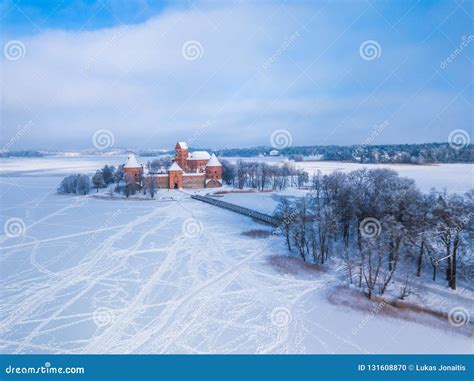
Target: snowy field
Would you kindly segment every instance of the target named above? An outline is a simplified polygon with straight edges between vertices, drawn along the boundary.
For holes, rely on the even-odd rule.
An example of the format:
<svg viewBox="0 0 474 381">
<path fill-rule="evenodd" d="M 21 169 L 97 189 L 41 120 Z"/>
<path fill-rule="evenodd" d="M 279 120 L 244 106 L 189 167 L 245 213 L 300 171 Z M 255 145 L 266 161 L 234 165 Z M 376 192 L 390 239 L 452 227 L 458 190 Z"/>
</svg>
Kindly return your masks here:
<svg viewBox="0 0 474 381">
<path fill-rule="evenodd" d="M 73 173 L 86 173 L 91 174 L 106 164 L 117 166 L 124 163 L 127 157 L 126 155 L 108 156 L 82 155 L 84 156 L 48 156 L 37 158 L 0 158 L 0 175 L 15 176 L 64 176 Z M 144 163 L 150 158 L 141 158 Z"/>
<path fill-rule="evenodd" d="M 289 189 L 280 191 L 272 192 L 251 193 L 245 192 L 235 192 L 229 189 L 233 193 L 224 194 L 221 200 L 228 202 L 262 212 L 271 215 L 275 210 L 275 209 L 282 198 L 286 198 L 292 200 L 305 195 L 307 191 L 295 189 Z"/>
<path fill-rule="evenodd" d="M 364 164 L 322 161 L 295 162 L 295 165 L 306 170 L 311 175 L 319 170 L 324 174 L 336 171 L 347 172 L 363 168 L 388 168 L 397 171 L 400 175 L 414 179 L 421 190 L 428 193 L 432 187 L 442 190 L 446 188 L 448 192 L 462 193 L 474 188 L 474 164 L 447 164 L 425 165 L 379 164 Z M 113 156 L 48 156 L 40 158 L 16 158 L 0 159 L 0 176 L 63 176 L 70 173 L 79 172 L 92 174 L 97 169 L 106 164 L 117 166 L 124 163 L 127 155 L 115 155 Z M 286 158 L 278 157 L 267 157 L 263 158 L 244 158 L 248 161 L 263 161 L 274 164 L 282 163 Z M 156 159 L 156 157 L 140 157 L 140 162 L 146 164 L 148 160 Z M 238 158 L 228 158 L 229 161 L 236 162 Z"/>
<path fill-rule="evenodd" d="M 400 176 L 407 177 L 414 179 L 419 189 L 425 192 L 429 192 L 433 187 L 439 190 L 447 189 L 449 193 L 463 193 L 474 188 L 474 164 L 442 164 L 420 165 L 394 164 L 364 164 L 329 161 L 305 161 L 295 163 L 296 166 L 305 170 L 311 175 L 319 171 L 323 174 L 331 173 L 335 171 L 348 172 L 364 168 L 370 169 L 381 168 L 393 169 L 398 172 Z M 249 158 L 243 159 L 249 161 L 255 161 L 259 160 L 274 164 L 280 163 L 285 159 L 278 157 L 267 157 L 263 158 Z M 238 158 L 230 158 L 229 161 L 236 162 Z"/>
<path fill-rule="evenodd" d="M 343 292 L 338 292 L 339 274 L 319 272 L 285 262 L 286 253 L 282 238 L 258 239 L 241 234 L 252 229 L 270 229 L 245 217 L 191 199 L 186 192 L 161 191 L 156 201 L 110 200 L 87 196 L 58 196 L 55 191 L 63 173 L 92 171 L 106 163 L 118 164 L 108 158 L 83 158 L 2 160 L 1 193 L 1 223 L 3 227 L 14 217 L 25 222 L 22 236 L 4 235 L 0 236 L 0 297 L 0 353 L 471 353 L 472 338 L 460 333 L 446 322 L 430 324 L 383 315 L 373 317 L 370 311 L 350 308 Z M 459 305 L 469 309 L 472 317 L 472 292 L 455 293 L 434 287 L 438 296 L 443 299 L 446 309 Z M 263 194 L 225 195 L 227 199 L 247 197 L 247 206 L 261 205 L 269 212 L 278 196 Z M 425 179 L 433 179 L 432 187 L 441 178 L 427 173 Z M 436 171 L 436 167 L 418 167 L 427 171 Z"/>
</svg>

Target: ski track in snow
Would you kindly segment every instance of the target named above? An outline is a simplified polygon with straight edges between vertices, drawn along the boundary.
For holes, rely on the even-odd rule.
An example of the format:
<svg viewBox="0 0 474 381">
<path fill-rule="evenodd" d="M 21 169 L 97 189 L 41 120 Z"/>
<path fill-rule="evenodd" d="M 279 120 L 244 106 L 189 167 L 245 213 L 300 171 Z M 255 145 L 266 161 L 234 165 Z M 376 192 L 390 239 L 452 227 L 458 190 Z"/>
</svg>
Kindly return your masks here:
<svg viewBox="0 0 474 381">
<path fill-rule="evenodd" d="M 209 219 L 214 215 L 225 213 L 229 217 L 249 223 L 246 218 L 199 203 L 198 213 L 194 213 L 196 202 L 183 195 L 180 201 L 163 204 L 150 203 L 126 223 L 98 229 L 88 229 L 70 234 L 60 234 L 45 238 L 34 237 L 35 228 L 62 215 L 93 205 L 96 201 L 87 197 L 70 199 L 71 203 L 52 212 L 27 225 L 28 234 L 21 243 L 2 236 L 2 267 L 6 260 L 14 261 L 16 255 L 29 256 L 28 267 L 24 261 L 11 273 L 5 274 L 1 282 L 2 300 L 0 327 L 0 348 L 3 352 L 22 353 L 38 352 L 59 353 L 162 353 L 185 352 L 189 353 L 242 352 L 288 352 L 287 344 L 290 327 L 273 327 L 269 316 L 273 308 L 284 305 L 289 311 L 305 291 L 320 288 L 323 282 L 291 279 L 263 271 L 261 262 L 266 250 L 272 245 L 280 246 L 280 242 L 269 242 L 268 246 L 254 245 L 254 240 L 240 237 L 240 229 L 226 228 L 223 235 L 219 230 L 221 225 L 217 219 Z M 72 250 L 82 250 L 82 257 L 74 266 L 56 271 L 47 269 L 51 260 L 61 261 L 62 252 L 47 247 L 55 242 L 62 242 Z M 195 238 L 188 238 L 181 232 L 181 225 L 188 218 L 200 219 L 204 227 L 202 234 Z M 95 311 L 101 308 L 110 314 L 110 323 L 98 327 L 94 320 Z M 71 239 L 98 234 L 93 246 L 85 248 Z M 30 203 L 29 207 L 40 208 L 48 194 Z M 144 256 L 146 260 L 134 269 L 131 262 Z M 148 248 L 149 241 L 160 242 L 157 248 Z M 45 248 L 48 254 L 46 262 L 44 254 L 38 255 Z M 66 341 L 63 336 L 79 336 Z M 172 224 L 176 225 L 170 232 L 167 228 Z M 140 277 L 143 266 L 147 269 Z"/>
<path fill-rule="evenodd" d="M 0 308 L 0 352 L 5 353 L 371 353 L 378 346 L 368 345 L 371 340 L 385 341 L 380 337 L 367 338 L 350 334 L 352 327 L 364 320 L 364 314 L 331 306 L 321 297 L 329 282 L 335 281 L 330 274 L 320 273 L 302 276 L 276 273 L 266 262 L 267 256 L 286 252 L 281 238 L 259 240 L 242 236 L 241 232 L 259 226 L 246 217 L 192 200 L 185 192 L 173 192 L 178 201 L 161 202 L 102 200 L 91 197 L 60 197 L 48 191 L 44 195 L 28 198 L 12 207 L 26 212 L 26 235 L 19 238 L 0 237 L 0 289 L 2 301 Z M 190 237 L 182 232 L 183 223 L 190 218 L 199 220 L 203 228 L 200 236 Z M 433 352 L 432 342 L 444 347 L 442 335 L 426 344 L 426 351 Z M 388 326 L 398 331 L 397 324 L 388 323 L 378 331 L 385 332 Z M 120 211 L 112 221 L 107 219 L 116 211 Z M 283 320 L 275 320 L 276 310 Z"/>
</svg>

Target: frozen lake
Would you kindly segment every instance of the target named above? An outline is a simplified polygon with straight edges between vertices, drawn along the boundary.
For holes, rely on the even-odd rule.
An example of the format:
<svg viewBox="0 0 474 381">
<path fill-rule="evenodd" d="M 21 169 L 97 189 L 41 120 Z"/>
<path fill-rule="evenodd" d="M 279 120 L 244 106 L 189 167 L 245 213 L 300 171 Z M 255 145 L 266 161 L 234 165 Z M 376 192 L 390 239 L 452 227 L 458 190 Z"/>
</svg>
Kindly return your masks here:
<svg viewBox="0 0 474 381">
<path fill-rule="evenodd" d="M 419 188 L 424 192 L 429 192 L 432 187 L 441 190 L 446 188 L 448 192 L 457 193 L 463 193 L 474 188 L 474 164 L 443 164 L 421 165 L 395 164 L 364 164 L 328 161 L 305 161 L 303 162 L 296 162 L 295 165 L 305 170 L 311 175 L 319 171 L 323 174 L 331 173 L 335 171 L 348 172 L 364 168 L 372 169 L 379 168 L 383 168 L 392 169 L 396 171 L 402 176 L 411 178 L 415 180 Z M 265 158 L 245 158 L 244 160 L 250 161 L 261 160 L 270 163 L 281 163 L 284 159 L 277 157 L 267 157 Z M 238 158 L 230 158 L 231 162 L 236 162 Z"/>
<path fill-rule="evenodd" d="M 328 303 L 327 294 L 337 281 L 332 274 L 303 271 L 282 272 L 269 263 L 274 256 L 286 256 L 286 250 L 281 238 L 263 240 L 241 235 L 249 229 L 269 229 L 245 217 L 190 199 L 186 192 L 162 191 L 158 197 L 172 195 L 176 201 L 103 200 L 90 196 L 58 196 L 55 191 L 62 175 L 73 172 L 91 172 L 106 163 L 118 164 L 123 157 L 74 157 L 76 158 L 2 160 L 1 193 L 1 226 L 5 227 L 13 218 L 21 220 L 19 236 L 3 234 L 0 238 L 0 352 L 5 353 L 469 353 L 472 349 L 470 338 L 449 331 L 388 317 L 381 317 L 368 322 L 354 335 L 354 329 L 367 319 L 366 313 Z M 417 167 L 413 175 L 429 179 L 440 186 L 441 176 L 432 175 L 439 167 Z M 258 195 L 251 195 L 254 206 L 263 200 Z M 274 200 L 263 201 L 269 208 Z M 459 169 L 472 170 L 469 165 Z"/>
<path fill-rule="evenodd" d="M 347 172 L 363 168 L 388 168 L 397 171 L 400 175 L 414 179 L 421 190 L 427 192 L 433 187 L 441 190 L 446 188 L 448 192 L 463 193 L 474 188 L 474 164 L 444 164 L 422 165 L 382 164 L 366 164 L 320 161 L 306 161 L 295 163 L 295 165 L 306 170 L 311 174 L 320 171 L 324 174 L 336 171 Z M 92 174 L 97 169 L 106 164 L 117 166 L 125 162 L 127 155 L 101 156 L 94 156 L 50 156 L 39 158 L 16 158 L 0 159 L 0 175 L 15 176 L 21 175 L 26 176 L 63 176 L 70 173 L 79 172 Z M 265 158 L 247 158 L 243 159 L 250 161 L 260 160 L 276 164 L 280 163 L 286 159 L 278 157 L 267 157 Z M 145 164 L 149 160 L 153 160 L 153 157 L 140 157 L 140 161 Z M 228 158 L 228 160 L 235 162 L 238 158 Z"/>
</svg>

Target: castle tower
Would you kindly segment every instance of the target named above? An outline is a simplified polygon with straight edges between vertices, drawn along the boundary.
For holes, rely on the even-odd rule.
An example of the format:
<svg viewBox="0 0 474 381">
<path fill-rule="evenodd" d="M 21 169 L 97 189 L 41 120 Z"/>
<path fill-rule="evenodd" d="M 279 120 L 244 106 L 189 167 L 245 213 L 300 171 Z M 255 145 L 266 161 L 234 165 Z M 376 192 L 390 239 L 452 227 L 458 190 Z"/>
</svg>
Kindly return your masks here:
<svg viewBox="0 0 474 381">
<path fill-rule="evenodd" d="M 222 186 L 222 165 L 213 153 L 206 165 L 206 179 L 205 183 L 206 187 L 218 187 Z"/>
<path fill-rule="evenodd" d="M 189 154 L 189 151 L 188 146 L 186 142 L 177 142 L 176 146 L 175 147 L 175 161 L 178 165 L 183 171 L 187 171 L 187 166 L 188 168 L 187 162 Z"/>
<path fill-rule="evenodd" d="M 179 189 L 183 188 L 183 171 L 179 165 L 175 161 L 171 166 L 168 171 L 169 187 L 171 189 Z"/>
<path fill-rule="evenodd" d="M 142 176 L 144 171 L 143 169 L 143 165 L 140 165 L 137 160 L 134 154 L 130 154 L 127 159 L 123 167 L 124 174 L 128 173 L 132 175 L 136 182 L 140 181 L 141 174 Z"/>
</svg>

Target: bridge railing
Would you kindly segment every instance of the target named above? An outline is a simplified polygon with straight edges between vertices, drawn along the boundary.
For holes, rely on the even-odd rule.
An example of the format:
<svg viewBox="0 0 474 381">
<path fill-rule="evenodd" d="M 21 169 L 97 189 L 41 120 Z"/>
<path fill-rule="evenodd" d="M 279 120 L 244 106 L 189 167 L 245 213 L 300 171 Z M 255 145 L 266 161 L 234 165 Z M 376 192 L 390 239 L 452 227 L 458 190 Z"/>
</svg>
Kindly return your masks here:
<svg viewBox="0 0 474 381">
<path fill-rule="evenodd" d="M 266 223 L 276 227 L 281 223 L 275 218 L 266 214 L 247 208 L 237 205 L 223 201 L 214 199 L 209 197 L 197 195 L 192 195 L 191 198 L 197 200 L 219 207 L 236 212 L 237 213 L 248 216 Z"/>
</svg>

